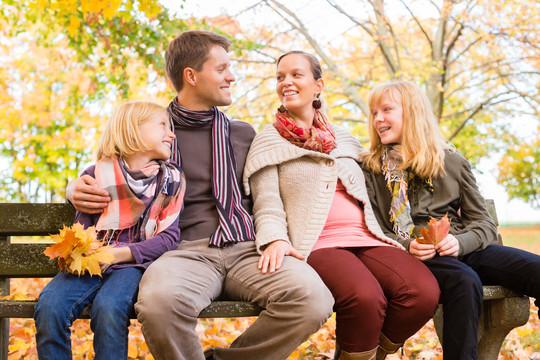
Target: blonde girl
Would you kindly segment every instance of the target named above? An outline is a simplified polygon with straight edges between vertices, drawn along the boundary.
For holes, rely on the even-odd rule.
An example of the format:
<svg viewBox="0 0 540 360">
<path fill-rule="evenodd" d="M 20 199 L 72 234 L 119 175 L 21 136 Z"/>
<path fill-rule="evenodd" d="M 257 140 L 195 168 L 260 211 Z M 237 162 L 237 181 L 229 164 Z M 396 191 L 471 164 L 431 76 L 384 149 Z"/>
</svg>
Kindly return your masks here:
<svg viewBox="0 0 540 360">
<path fill-rule="evenodd" d="M 134 314 L 133 305 L 137 297 L 139 281 L 145 269 L 163 253 L 176 247 L 179 241 L 178 219 L 182 208 L 185 185 L 183 174 L 179 166 L 169 160 L 174 136 L 165 107 L 149 102 L 128 102 L 119 107 L 107 124 L 98 147 L 97 163 L 86 169 L 83 174 L 95 177 L 99 186 L 108 192 L 111 201 L 101 214 L 89 214 L 77 212 L 75 220 L 85 227 L 95 226 L 100 238 L 114 247 L 109 250 L 116 258 L 111 265 L 102 264 L 103 276 L 77 275 L 62 272 L 56 275 L 40 294 L 35 312 L 37 349 L 39 358 L 53 360 L 72 359 L 70 332 L 70 327 L 88 303 L 92 303 L 91 328 L 94 333 L 94 345 L 95 359 L 127 359 L 129 318 Z"/>
<path fill-rule="evenodd" d="M 497 229 L 486 209 L 484 199 L 479 191 L 469 163 L 444 139 L 425 93 L 414 82 L 398 81 L 377 86 L 369 93 L 369 130 L 371 141 L 370 153 L 363 161 L 370 197 L 377 219 L 386 235 L 401 243 L 412 255 L 423 261 L 436 277 L 441 289 L 441 301 L 444 307 L 443 344 L 443 359 L 477 359 L 478 327 L 483 294 L 482 285 L 501 285 L 536 298 L 538 303 L 540 295 L 540 256 L 521 250 L 497 244 Z M 451 220 L 450 232 L 447 237 L 435 245 L 422 244 L 415 240 L 419 227 L 425 227 L 431 218 L 441 219 L 446 213 Z"/>
</svg>

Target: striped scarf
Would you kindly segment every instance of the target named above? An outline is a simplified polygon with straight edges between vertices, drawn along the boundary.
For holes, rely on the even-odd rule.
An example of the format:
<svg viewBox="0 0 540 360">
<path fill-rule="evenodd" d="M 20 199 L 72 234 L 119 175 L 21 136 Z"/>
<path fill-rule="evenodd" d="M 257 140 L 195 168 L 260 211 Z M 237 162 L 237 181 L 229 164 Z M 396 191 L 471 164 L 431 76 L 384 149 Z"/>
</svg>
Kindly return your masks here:
<svg viewBox="0 0 540 360">
<path fill-rule="evenodd" d="M 174 126 L 189 127 L 205 127 L 212 126 L 212 140 L 213 178 L 212 187 L 218 213 L 220 224 L 210 238 L 210 245 L 222 247 L 228 244 L 255 239 L 252 217 L 243 207 L 241 203 L 242 197 L 236 174 L 236 162 L 230 135 L 230 121 L 224 114 L 215 107 L 208 111 L 193 111 L 179 105 L 177 97 L 169 104 L 168 111 Z M 180 153 L 175 139 L 173 143 L 173 160 L 182 161 Z"/>
<path fill-rule="evenodd" d="M 414 175 L 408 171 L 401 169 L 403 161 L 399 148 L 391 148 L 385 147 L 382 156 L 382 171 L 385 176 L 387 187 L 390 190 L 392 197 L 389 214 L 390 220 L 393 224 L 393 229 L 395 233 L 405 239 L 410 239 L 415 231 L 415 226 L 411 216 L 411 209 L 408 194 L 408 183 L 413 179 Z"/>
<path fill-rule="evenodd" d="M 140 169 L 134 170 L 129 169 L 123 160 L 116 157 L 112 159 L 104 159 L 97 161 L 95 169 L 95 177 L 99 186 L 109 193 L 111 200 L 100 217 L 96 226 L 96 230 L 105 231 L 104 240 L 111 240 L 116 231 L 134 228 L 129 238 L 143 241 L 154 236 L 170 226 L 176 219 L 182 209 L 185 186 L 184 176 L 179 166 L 168 161 L 152 161 Z M 158 184 L 158 176 L 161 171 L 161 180 Z M 159 191 L 156 195 L 156 190 L 159 185 Z"/>
</svg>

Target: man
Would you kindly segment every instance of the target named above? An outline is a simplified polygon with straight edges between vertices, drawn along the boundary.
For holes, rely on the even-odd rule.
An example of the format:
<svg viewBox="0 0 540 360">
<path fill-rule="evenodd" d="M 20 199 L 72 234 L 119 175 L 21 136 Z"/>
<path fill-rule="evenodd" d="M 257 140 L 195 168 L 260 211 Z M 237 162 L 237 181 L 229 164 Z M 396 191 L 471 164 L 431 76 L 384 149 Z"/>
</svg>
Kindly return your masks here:
<svg viewBox="0 0 540 360">
<path fill-rule="evenodd" d="M 181 34 L 169 44 L 165 55 L 167 74 L 178 94 L 169 106 L 169 113 L 174 126 L 178 145 L 175 158 L 181 165 L 185 173 L 187 186 L 184 203 L 184 210 L 180 217 L 181 241 L 177 249 L 166 253 L 149 267 L 140 283 L 139 298 L 135 307 L 149 348 L 156 359 L 205 359 L 199 339 L 195 330 L 198 314 L 217 297 L 254 302 L 265 309 L 254 323 L 227 348 L 216 348 L 206 359 L 241 359 L 274 360 L 285 359 L 299 345 L 322 326 L 332 312 L 333 298 L 316 273 L 303 261 L 298 253 L 291 251 L 277 270 L 264 275 L 258 268 L 259 255 L 256 250 L 250 198 L 242 195 L 240 187 L 243 169 L 248 150 L 255 133 L 251 125 L 238 121 L 230 121 L 216 107 L 231 104 L 230 86 L 235 79 L 230 70 L 230 63 L 227 53 L 231 42 L 222 36 L 208 31 L 188 31 Z M 68 186 L 67 195 L 77 209 L 89 213 L 102 211 L 109 199 L 106 192 L 96 188 L 92 178 L 82 177 Z"/>
</svg>

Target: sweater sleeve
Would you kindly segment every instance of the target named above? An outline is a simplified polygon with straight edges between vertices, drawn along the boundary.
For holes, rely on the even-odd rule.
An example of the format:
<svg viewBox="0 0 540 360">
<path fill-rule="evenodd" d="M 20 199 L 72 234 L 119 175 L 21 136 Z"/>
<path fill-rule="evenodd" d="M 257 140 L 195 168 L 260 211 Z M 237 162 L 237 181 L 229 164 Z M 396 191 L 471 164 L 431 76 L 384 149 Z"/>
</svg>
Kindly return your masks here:
<svg viewBox="0 0 540 360">
<path fill-rule="evenodd" d="M 454 235 L 458 240 L 460 245 L 459 256 L 466 255 L 476 250 L 483 249 L 489 245 L 497 242 L 497 228 L 490 216 L 485 205 L 485 200 L 479 191 L 475 178 L 468 161 L 462 158 L 462 162 L 460 176 L 460 215 L 463 227 Z"/>
<path fill-rule="evenodd" d="M 261 252 L 265 246 L 274 241 L 279 240 L 284 240 L 290 243 L 288 232 L 286 215 L 280 192 L 279 183 L 278 165 L 271 165 L 263 168 L 253 174 L 249 179 L 253 201 L 253 211 L 255 223 L 256 235 L 256 243 L 258 251 Z"/>
<path fill-rule="evenodd" d="M 135 263 L 142 264 L 154 261 L 160 256 L 166 252 L 174 249 L 178 246 L 180 237 L 180 230 L 178 226 L 179 215 L 174 222 L 167 228 L 156 235 L 144 241 L 132 243 L 128 245 L 135 259 Z"/>
</svg>

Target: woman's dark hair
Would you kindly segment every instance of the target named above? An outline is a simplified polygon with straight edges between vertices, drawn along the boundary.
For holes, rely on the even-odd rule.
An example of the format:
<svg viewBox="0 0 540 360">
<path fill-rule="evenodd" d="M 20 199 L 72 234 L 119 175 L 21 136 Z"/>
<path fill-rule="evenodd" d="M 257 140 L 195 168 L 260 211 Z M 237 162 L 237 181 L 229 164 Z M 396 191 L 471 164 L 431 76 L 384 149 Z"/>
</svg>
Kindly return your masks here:
<svg viewBox="0 0 540 360">
<path fill-rule="evenodd" d="M 293 50 L 281 55 L 278 59 L 276 65 L 279 65 L 280 61 L 285 57 L 289 55 L 296 54 L 300 55 L 304 57 L 309 61 L 312 73 L 315 80 L 321 79 L 322 77 L 322 70 L 321 65 L 318 59 L 313 55 L 303 51 L 297 50 Z"/>
</svg>

